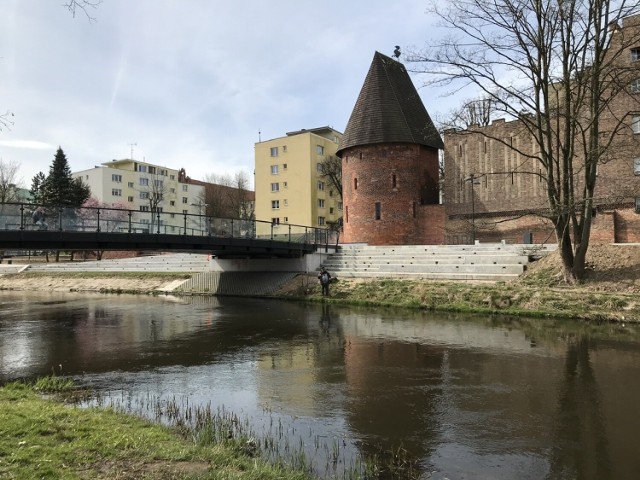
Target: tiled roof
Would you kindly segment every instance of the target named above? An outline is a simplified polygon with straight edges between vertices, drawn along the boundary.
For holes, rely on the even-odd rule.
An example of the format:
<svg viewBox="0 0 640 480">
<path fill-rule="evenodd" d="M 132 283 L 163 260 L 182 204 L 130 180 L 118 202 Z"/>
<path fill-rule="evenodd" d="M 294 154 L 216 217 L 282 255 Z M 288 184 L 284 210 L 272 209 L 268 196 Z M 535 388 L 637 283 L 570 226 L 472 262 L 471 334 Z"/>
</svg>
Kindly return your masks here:
<svg viewBox="0 0 640 480">
<path fill-rule="evenodd" d="M 353 110 L 337 152 L 339 157 L 346 148 L 358 146 L 383 143 L 412 143 L 440 149 L 445 148 L 442 140 L 419 96 L 403 64 L 378 52 L 376 52 L 362 88 Z"/>
</svg>

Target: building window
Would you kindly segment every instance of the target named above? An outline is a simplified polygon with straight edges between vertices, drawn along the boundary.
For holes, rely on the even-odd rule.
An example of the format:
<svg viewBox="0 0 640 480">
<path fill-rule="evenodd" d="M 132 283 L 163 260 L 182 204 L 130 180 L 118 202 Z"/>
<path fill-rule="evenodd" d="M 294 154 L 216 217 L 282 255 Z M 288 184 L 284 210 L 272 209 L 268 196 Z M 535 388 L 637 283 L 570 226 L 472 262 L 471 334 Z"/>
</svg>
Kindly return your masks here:
<svg viewBox="0 0 640 480">
<path fill-rule="evenodd" d="M 142 186 L 148 186 L 149 184 L 148 178 L 145 178 L 143 177 L 139 179 L 139 184 Z"/>
<path fill-rule="evenodd" d="M 281 147 L 283 148 L 282 149 L 285 154 L 287 151 L 287 146 L 285 145 Z"/>
<path fill-rule="evenodd" d="M 188 214 L 188 210 L 182 210 L 182 212 L 185 216 L 186 215 Z"/>
<path fill-rule="evenodd" d="M 636 197 L 635 204 L 635 212 L 640 214 L 640 197 Z"/>
<path fill-rule="evenodd" d="M 634 79 L 629 85 L 629 89 L 630 93 L 635 94 L 639 94 L 640 92 L 640 79 Z"/>
<path fill-rule="evenodd" d="M 186 191 L 184 192 L 188 191 L 188 185 L 184 184 L 182 186 L 182 191 Z"/>
<path fill-rule="evenodd" d="M 274 192 L 278 192 L 279 190 L 279 183 L 271 183 L 271 191 Z"/>
<path fill-rule="evenodd" d="M 134 186 L 134 182 L 128 182 L 128 186 L 129 188 L 133 188 Z"/>
<path fill-rule="evenodd" d="M 134 197 L 132 196 L 128 196 L 128 202 L 133 202 Z"/>
<path fill-rule="evenodd" d="M 317 222 L 319 226 L 324 226 L 326 223 L 326 221 L 325 217 L 321 216 L 318 217 L 318 222 Z"/>
<path fill-rule="evenodd" d="M 117 183 L 121 183 L 122 181 L 122 175 L 116 174 L 112 174 L 112 181 Z"/>
<path fill-rule="evenodd" d="M 392 175 L 392 188 L 395 189 L 397 188 L 397 178 L 395 173 L 393 174 Z"/>
<path fill-rule="evenodd" d="M 122 190 L 120 189 L 112 189 L 112 196 L 122 196 Z"/>
<path fill-rule="evenodd" d="M 175 188 L 170 188 L 170 193 L 175 194 L 176 192 Z"/>
<path fill-rule="evenodd" d="M 288 217 L 284 217 L 283 220 L 284 223 L 288 223 Z"/>
<path fill-rule="evenodd" d="M 154 180 L 154 185 L 157 187 L 162 188 L 163 186 L 163 180 Z"/>
<path fill-rule="evenodd" d="M 288 182 L 283 182 L 283 188 L 287 188 L 288 186 Z"/>
<path fill-rule="evenodd" d="M 271 203 L 271 208 L 274 209 L 279 209 L 280 205 L 279 200 L 272 200 Z"/>
<path fill-rule="evenodd" d="M 148 170 L 150 174 L 156 174 L 156 167 L 151 166 L 150 165 Z"/>
<path fill-rule="evenodd" d="M 343 202 L 338 202 L 338 208 L 339 210 L 343 210 Z"/>
<path fill-rule="evenodd" d="M 277 157 L 278 155 L 278 147 L 271 147 L 270 150 L 270 156 L 273 157 Z"/>
<path fill-rule="evenodd" d="M 640 175 L 640 157 L 634 159 L 634 174 L 636 175 Z"/>
<path fill-rule="evenodd" d="M 317 170 L 317 174 L 318 173 L 322 174 L 323 172 L 323 168 L 322 163 L 317 163 L 316 168 Z"/>
<path fill-rule="evenodd" d="M 286 170 L 288 165 L 286 163 L 284 164 L 283 165 L 283 170 Z"/>
<path fill-rule="evenodd" d="M 173 174 L 170 175 L 170 180 L 175 180 L 175 175 Z"/>
<path fill-rule="evenodd" d="M 139 165 L 138 168 L 138 172 L 145 172 L 147 171 L 147 167 L 144 165 Z"/>
<path fill-rule="evenodd" d="M 140 211 L 145 212 L 149 212 L 150 210 L 149 206 L 145 205 L 141 205 L 143 206 L 140 206 Z"/>
<path fill-rule="evenodd" d="M 325 206 L 325 200 L 323 199 L 318 199 L 318 207 L 320 208 L 324 208 Z"/>
<path fill-rule="evenodd" d="M 634 134 L 636 134 L 640 133 L 640 115 L 633 115 L 632 118 L 632 130 Z"/>
<path fill-rule="evenodd" d="M 139 196 L 141 200 L 142 199 L 148 199 L 149 197 L 149 192 L 140 192 Z"/>
<path fill-rule="evenodd" d="M 381 203 L 379 202 L 375 202 L 375 220 L 380 220 L 381 218 Z"/>
<path fill-rule="evenodd" d="M 182 202 L 183 204 L 187 204 L 188 202 L 188 197 L 182 197 Z"/>
<path fill-rule="evenodd" d="M 325 186 L 325 183 L 321 181 L 318 181 L 317 184 L 318 190 L 324 190 Z"/>
<path fill-rule="evenodd" d="M 356 178 L 354 178 L 354 190 L 357 190 L 358 186 L 358 179 Z"/>
<path fill-rule="evenodd" d="M 278 174 L 278 165 L 271 165 L 271 174 L 276 175 L 274 174 Z"/>
<path fill-rule="evenodd" d="M 173 206 L 171 207 L 175 206 L 175 201 L 171 200 L 170 202 L 170 206 Z"/>
<path fill-rule="evenodd" d="M 640 48 L 632 48 L 630 52 L 631 54 L 631 61 L 636 61 L 640 60 Z"/>
<path fill-rule="evenodd" d="M 288 206 L 288 199 L 284 199 L 284 206 Z"/>
<path fill-rule="evenodd" d="M 319 155 L 324 155 L 324 146 L 320 145 L 317 145 L 316 148 L 316 153 Z"/>
<path fill-rule="evenodd" d="M 334 213 L 334 209 L 332 206 L 329 210 L 329 213 L 332 214 Z"/>
<path fill-rule="evenodd" d="M 271 219 L 272 225 L 276 226 L 280 224 L 280 219 L 275 217 Z"/>
</svg>

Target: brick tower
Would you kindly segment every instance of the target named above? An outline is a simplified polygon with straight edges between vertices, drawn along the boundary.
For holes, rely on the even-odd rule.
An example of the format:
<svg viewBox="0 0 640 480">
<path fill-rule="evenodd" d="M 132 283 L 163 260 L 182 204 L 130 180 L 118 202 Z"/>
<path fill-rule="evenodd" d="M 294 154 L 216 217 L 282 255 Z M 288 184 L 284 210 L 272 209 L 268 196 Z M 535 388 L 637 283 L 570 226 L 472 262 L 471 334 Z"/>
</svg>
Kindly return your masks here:
<svg viewBox="0 0 640 480">
<path fill-rule="evenodd" d="M 403 64 L 376 52 L 336 154 L 342 158 L 344 242 L 351 243 L 363 242 L 372 245 L 434 244 L 444 242 L 444 211 L 439 204 L 439 187 L 438 150 L 443 148 L 443 142 L 420 98 Z"/>
</svg>

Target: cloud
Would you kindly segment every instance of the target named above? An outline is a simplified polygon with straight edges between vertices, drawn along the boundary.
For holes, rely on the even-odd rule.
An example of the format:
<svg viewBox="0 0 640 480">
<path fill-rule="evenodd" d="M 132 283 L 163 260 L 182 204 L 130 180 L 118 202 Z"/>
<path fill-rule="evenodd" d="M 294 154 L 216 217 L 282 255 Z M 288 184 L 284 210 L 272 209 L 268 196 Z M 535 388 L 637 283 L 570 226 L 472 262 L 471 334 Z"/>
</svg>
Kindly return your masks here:
<svg viewBox="0 0 640 480">
<path fill-rule="evenodd" d="M 45 142 L 29 140 L 0 140 L 0 146 L 19 149 L 45 150 L 50 150 L 56 148 L 51 144 Z"/>
</svg>

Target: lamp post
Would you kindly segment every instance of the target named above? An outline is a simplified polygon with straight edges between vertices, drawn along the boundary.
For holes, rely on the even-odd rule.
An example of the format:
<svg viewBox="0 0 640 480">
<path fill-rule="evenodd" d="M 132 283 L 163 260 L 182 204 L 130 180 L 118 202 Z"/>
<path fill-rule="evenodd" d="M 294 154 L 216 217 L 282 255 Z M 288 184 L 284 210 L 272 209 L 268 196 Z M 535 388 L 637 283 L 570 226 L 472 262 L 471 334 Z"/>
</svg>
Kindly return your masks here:
<svg viewBox="0 0 640 480">
<path fill-rule="evenodd" d="M 474 186 L 480 183 L 477 176 L 473 173 L 471 173 L 468 178 L 465 179 L 465 182 L 468 181 L 471 183 L 471 193 L 472 213 L 471 217 L 472 221 L 472 243 L 475 244 L 476 240 L 475 214 L 475 191 Z"/>
</svg>

